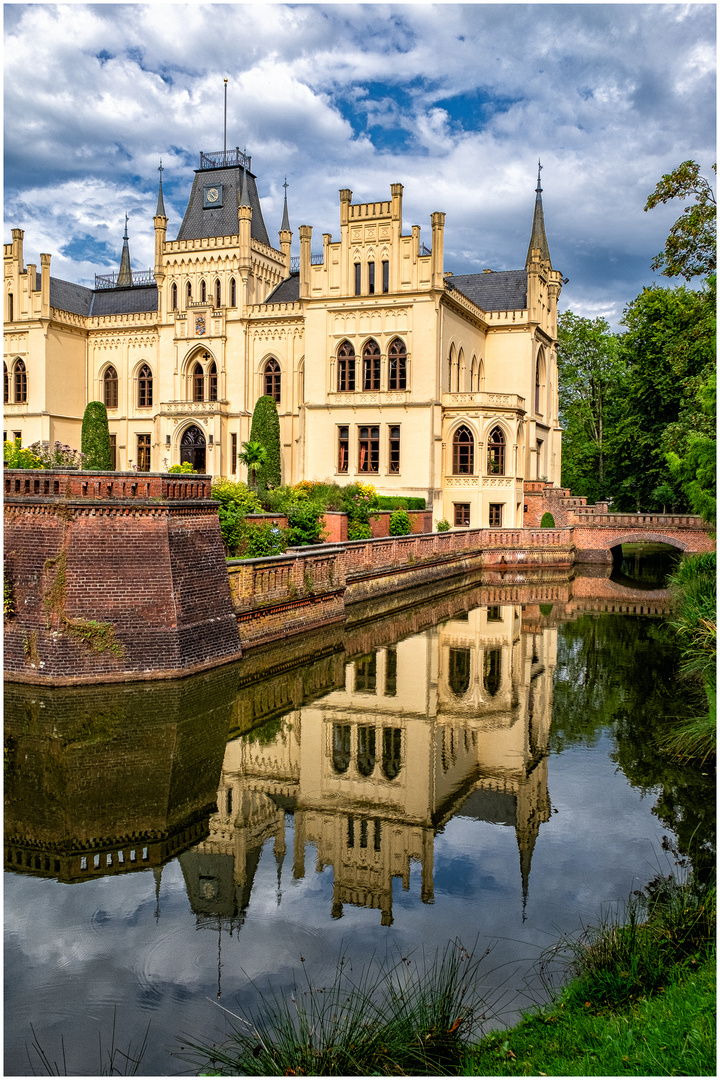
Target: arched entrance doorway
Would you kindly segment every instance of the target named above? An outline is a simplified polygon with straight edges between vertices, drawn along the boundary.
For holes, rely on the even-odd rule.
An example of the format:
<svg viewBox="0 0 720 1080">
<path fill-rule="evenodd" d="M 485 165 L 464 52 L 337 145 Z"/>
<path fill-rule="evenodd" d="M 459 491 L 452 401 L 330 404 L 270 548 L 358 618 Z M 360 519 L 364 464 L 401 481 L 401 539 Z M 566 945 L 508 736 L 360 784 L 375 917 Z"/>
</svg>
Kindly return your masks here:
<svg viewBox="0 0 720 1080">
<path fill-rule="evenodd" d="M 204 432 L 196 425 L 192 425 L 183 432 L 180 447 L 180 463 L 189 462 L 194 470 L 200 473 L 206 473 L 206 442 Z"/>
</svg>

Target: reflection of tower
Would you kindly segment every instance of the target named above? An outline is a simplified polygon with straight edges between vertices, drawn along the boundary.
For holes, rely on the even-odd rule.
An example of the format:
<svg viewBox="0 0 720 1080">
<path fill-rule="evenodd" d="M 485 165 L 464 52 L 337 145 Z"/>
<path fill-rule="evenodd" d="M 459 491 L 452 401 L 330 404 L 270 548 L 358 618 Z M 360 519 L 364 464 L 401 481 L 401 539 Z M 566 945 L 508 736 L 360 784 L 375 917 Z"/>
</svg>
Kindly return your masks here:
<svg viewBox="0 0 720 1080">
<path fill-rule="evenodd" d="M 332 916 L 340 918 L 346 905 L 379 910 L 383 926 L 393 923 L 392 896 L 395 879 L 409 890 L 412 863 L 420 863 L 422 902 L 433 900 L 433 852 L 435 832 L 455 814 L 515 828 L 520 858 L 523 908 L 527 897 L 531 857 L 540 825 L 550 815 L 546 758 L 555 649 L 555 631 L 521 635 L 521 608 L 495 605 L 466 612 L 439 627 L 358 656 L 345 666 L 345 685 L 275 722 L 275 730 L 260 729 L 228 744 L 218 796 L 218 811 L 211 820 L 209 838 L 194 851 L 192 903 L 198 915 L 243 919 L 262 845 L 273 836 L 277 869 L 277 903 L 281 902 L 281 871 L 285 850 L 285 812 L 294 813 L 293 877 L 304 878 L 307 844 L 316 848 L 316 870 L 333 869 Z"/>
</svg>

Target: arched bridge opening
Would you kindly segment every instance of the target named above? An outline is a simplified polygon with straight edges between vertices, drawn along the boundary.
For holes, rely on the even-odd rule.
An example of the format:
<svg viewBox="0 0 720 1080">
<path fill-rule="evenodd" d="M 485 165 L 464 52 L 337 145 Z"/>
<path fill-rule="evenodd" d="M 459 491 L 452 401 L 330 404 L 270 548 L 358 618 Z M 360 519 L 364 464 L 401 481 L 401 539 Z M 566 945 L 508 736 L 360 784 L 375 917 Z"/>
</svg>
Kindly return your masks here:
<svg viewBox="0 0 720 1080">
<path fill-rule="evenodd" d="M 610 579 L 625 587 L 643 590 L 654 590 L 665 587 L 667 575 L 673 571 L 687 546 L 675 538 L 652 538 L 648 536 L 640 538 L 634 537 L 621 539 L 619 543 L 609 544 L 613 567 Z"/>
</svg>

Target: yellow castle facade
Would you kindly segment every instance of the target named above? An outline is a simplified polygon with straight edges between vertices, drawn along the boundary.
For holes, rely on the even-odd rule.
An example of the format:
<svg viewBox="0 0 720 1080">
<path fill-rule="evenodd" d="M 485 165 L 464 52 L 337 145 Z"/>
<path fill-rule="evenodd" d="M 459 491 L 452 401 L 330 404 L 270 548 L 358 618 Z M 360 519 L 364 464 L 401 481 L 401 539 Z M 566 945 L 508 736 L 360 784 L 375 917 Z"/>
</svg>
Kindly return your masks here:
<svg viewBox="0 0 720 1080">
<path fill-rule="evenodd" d="M 444 212 L 431 214 L 431 247 L 422 244 L 419 225 L 403 234 L 402 184 L 393 184 L 387 200 L 354 204 L 350 189 L 340 190 L 340 239 L 323 233 L 321 250 L 313 251 L 311 226 L 299 226 L 300 257 L 293 260 L 287 196 L 277 246 L 270 244 L 250 157 L 237 150 L 201 155 L 184 216 L 175 239 L 169 239 L 161 179 L 154 219 L 155 264 L 143 273 L 131 271 L 127 223 L 118 274 L 96 276 L 94 289 L 53 277 L 50 254 L 40 254 L 40 265 L 24 262 L 23 230 L 12 229 L 12 242 L 4 245 L 4 438 L 56 441 L 79 449 L 82 415 L 89 400 L 106 403 L 116 468 L 161 472 L 182 461 L 217 477 L 246 478 L 236 456 L 249 437 L 254 403 L 265 393 L 275 398 L 280 416 L 283 484 L 305 479 L 371 483 L 383 494 L 425 497 L 436 519 L 446 517 L 454 526 L 521 526 L 524 481 L 545 477 L 559 485 L 561 455 L 556 366 L 557 304 L 563 278 L 552 266 L 545 231 L 539 174 L 529 248 L 523 270 L 454 275 L 444 268 Z"/>
</svg>

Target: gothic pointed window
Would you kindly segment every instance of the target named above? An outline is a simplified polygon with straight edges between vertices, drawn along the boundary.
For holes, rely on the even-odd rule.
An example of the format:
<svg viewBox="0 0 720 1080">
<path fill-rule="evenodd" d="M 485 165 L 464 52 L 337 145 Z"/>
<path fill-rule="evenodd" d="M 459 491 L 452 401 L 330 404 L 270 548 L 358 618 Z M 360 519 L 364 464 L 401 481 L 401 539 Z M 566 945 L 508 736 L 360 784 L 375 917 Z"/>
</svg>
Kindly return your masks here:
<svg viewBox="0 0 720 1080">
<path fill-rule="evenodd" d="M 456 697 L 461 697 L 468 691 L 470 683 L 470 676 L 471 654 L 470 649 L 450 648 L 449 653 L 449 665 L 448 682 L 451 690 Z"/>
<path fill-rule="evenodd" d="M 235 278 L 232 278 L 230 284 L 230 307 L 237 307 L 237 289 L 236 282 Z"/>
<path fill-rule="evenodd" d="M 176 312 L 178 305 L 178 295 L 177 284 L 173 282 L 171 289 L 171 310 Z"/>
<path fill-rule="evenodd" d="M 13 323 L 14 319 L 14 300 L 13 293 L 9 292 L 8 295 L 8 321 Z"/>
<path fill-rule="evenodd" d="M 9 403 L 9 379 L 7 365 L 6 363 L 3 364 L 4 372 L 4 402 L 5 404 Z"/>
<path fill-rule="evenodd" d="M 355 355 L 353 345 L 348 341 L 344 341 L 341 345 L 338 351 L 338 364 L 337 387 L 338 392 L 353 392 L 355 389 Z"/>
<path fill-rule="evenodd" d="M 272 358 L 266 363 L 264 370 L 264 394 L 273 398 L 274 401 L 279 404 L 281 399 L 281 371 L 279 363 L 276 359 Z"/>
<path fill-rule="evenodd" d="M 383 727 L 382 761 L 382 772 L 389 781 L 397 777 L 401 769 L 401 728 Z"/>
<path fill-rule="evenodd" d="M 474 471 L 474 438 L 471 431 L 463 424 L 456 430 L 453 440 L 453 475 L 471 475 Z"/>
<path fill-rule="evenodd" d="M 140 369 L 138 376 L 138 407 L 143 408 L 148 408 L 152 406 L 153 402 L 153 377 L 149 366 L 145 364 Z"/>
<path fill-rule="evenodd" d="M 189 306 L 192 300 L 192 286 L 191 282 L 188 282 L 186 288 L 186 301 Z"/>
<path fill-rule="evenodd" d="M 392 391 L 401 391 L 406 389 L 407 382 L 406 371 L 406 366 L 407 356 L 405 344 L 399 339 L 395 339 L 391 342 L 388 352 L 388 360 L 389 364 L 388 375 L 388 389 Z"/>
<path fill-rule="evenodd" d="M 207 294 L 206 283 L 202 279 L 200 289 L 200 298 L 203 303 L 207 301 Z"/>
<path fill-rule="evenodd" d="M 215 283 L 215 305 L 218 309 L 221 305 L 221 294 L 222 296 L 221 287 L 221 283 L 218 278 Z"/>
<path fill-rule="evenodd" d="M 198 360 L 194 365 L 192 369 L 192 385 L 193 401 L 201 403 L 204 399 L 204 372 L 201 364 Z"/>
<path fill-rule="evenodd" d="M 111 366 L 106 369 L 103 378 L 103 400 L 106 407 L 114 409 L 118 407 L 118 376 L 115 368 Z"/>
<path fill-rule="evenodd" d="M 363 350 L 363 390 L 380 390 L 380 378 L 381 356 L 379 346 L 374 340 L 370 340 L 365 346 Z"/>
<path fill-rule="evenodd" d="M 215 362 L 212 362 L 208 369 L 208 401 L 218 401 L 218 379 L 217 370 Z"/>
<path fill-rule="evenodd" d="M 500 688 L 501 682 L 501 660 L 502 654 L 500 649 L 485 650 L 483 665 L 483 686 L 490 696 L 495 696 Z"/>
<path fill-rule="evenodd" d="M 357 754 L 357 767 L 360 774 L 365 777 L 369 777 L 373 773 L 376 762 L 376 734 L 375 727 L 370 725 L 358 725 L 357 732 L 358 739 Z"/>
<path fill-rule="evenodd" d="M 536 364 L 535 381 L 535 412 L 539 415 L 541 412 L 540 405 L 541 393 L 540 370 L 540 361 L 539 357 Z"/>
<path fill-rule="evenodd" d="M 345 773 L 349 766 L 351 758 L 351 728 L 349 724 L 337 724 L 333 724 L 332 743 L 332 760 L 334 770 L 338 773 Z"/>
<path fill-rule="evenodd" d="M 15 401 L 18 403 L 27 403 L 27 374 L 25 365 L 22 360 L 17 360 L 15 367 Z"/>
<path fill-rule="evenodd" d="M 505 475 L 505 437 L 501 428 L 499 426 L 494 428 L 490 434 L 488 442 L 487 470 L 488 474 L 501 475 Z"/>
</svg>

